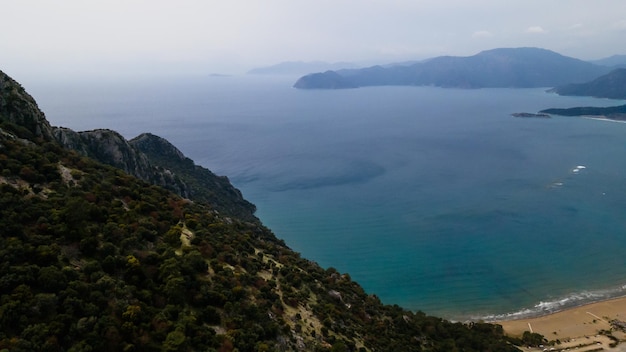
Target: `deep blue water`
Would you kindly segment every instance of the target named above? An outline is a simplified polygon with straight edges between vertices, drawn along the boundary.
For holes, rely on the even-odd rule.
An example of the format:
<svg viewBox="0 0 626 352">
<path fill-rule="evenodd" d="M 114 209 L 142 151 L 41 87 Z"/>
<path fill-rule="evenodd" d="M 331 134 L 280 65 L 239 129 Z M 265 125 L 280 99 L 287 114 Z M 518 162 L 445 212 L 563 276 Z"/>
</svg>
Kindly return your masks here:
<svg viewBox="0 0 626 352">
<path fill-rule="evenodd" d="M 292 248 L 325 267 L 332 266 L 349 275 L 385 302 L 454 319 L 531 315 L 626 293 L 622 287 L 626 282 L 626 124 L 579 118 L 526 119 L 510 117 L 511 112 L 533 112 L 550 107 L 617 105 L 624 102 L 548 94 L 542 89 L 498 89 L 462 90 L 427 87 L 381 87 L 328 91 L 304 91 L 291 88 L 292 79 L 259 77 L 207 77 L 201 78 L 52 83 L 39 81 L 25 86 L 37 100 L 52 124 L 79 130 L 110 127 L 129 138 L 148 131 L 168 139 L 199 164 L 228 177 L 258 208 L 257 216 Z"/>
</svg>

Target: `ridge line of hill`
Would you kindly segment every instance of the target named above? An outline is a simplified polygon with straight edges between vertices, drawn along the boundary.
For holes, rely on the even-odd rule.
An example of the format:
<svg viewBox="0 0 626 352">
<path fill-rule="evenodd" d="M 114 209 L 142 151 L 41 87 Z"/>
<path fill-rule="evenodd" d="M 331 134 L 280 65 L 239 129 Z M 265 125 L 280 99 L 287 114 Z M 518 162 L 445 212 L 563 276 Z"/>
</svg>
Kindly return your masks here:
<svg viewBox="0 0 626 352">
<path fill-rule="evenodd" d="M 359 69 L 349 69 L 313 73 L 300 77 L 293 86 L 300 89 L 334 89 L 389 85 L 432 86 L 448 88 L 515 88 L 552 87 L 570 83 L 580 83 L 597 77 L 610 71 L 611 68 L 569 57 L 545 49 L 524 47 L 526 48 L 500 48 L 483 51 L 475 55 L 465 57 L 449 56 L 442 56 L 407 65 L 375 66 Z"/>
</svg>

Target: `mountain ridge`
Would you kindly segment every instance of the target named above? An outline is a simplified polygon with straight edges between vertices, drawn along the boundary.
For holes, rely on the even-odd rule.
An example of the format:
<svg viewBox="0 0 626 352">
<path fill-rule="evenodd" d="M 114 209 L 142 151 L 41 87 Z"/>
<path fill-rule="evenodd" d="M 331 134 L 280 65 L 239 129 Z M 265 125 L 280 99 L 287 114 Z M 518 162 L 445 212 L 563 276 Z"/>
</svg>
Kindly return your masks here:
<svg viewBox="0 0 626 352">
<path fill-rule="evenodd" d="M 596 60 L 595 60 L 588 61 L 595 64 L 600 65 L 617 68 L 626 68 L 626 55 L 622 55 L 616 54 L 618 55 L 612 55 L 612 56 Z"/>
<path fill-rule="evenodd" d="M 466 57 L 448 56 L 441 56 L 406 66 L 374 66 L 362 69 L 331 71 L 306 75 L 296 81 L 293 87 L 301 89 L 332 89 L 387 85 L 412 85 L 423 86 L 428 85 L 447 88 L 515 88 L 552 87 L 569 83 L 577 83 L 592 79 L 608 72 L 609 68 L 562 55 L 547 49 L 527 48 L 500 48 L 483 51 L 475 55 Z"/>
</svg>

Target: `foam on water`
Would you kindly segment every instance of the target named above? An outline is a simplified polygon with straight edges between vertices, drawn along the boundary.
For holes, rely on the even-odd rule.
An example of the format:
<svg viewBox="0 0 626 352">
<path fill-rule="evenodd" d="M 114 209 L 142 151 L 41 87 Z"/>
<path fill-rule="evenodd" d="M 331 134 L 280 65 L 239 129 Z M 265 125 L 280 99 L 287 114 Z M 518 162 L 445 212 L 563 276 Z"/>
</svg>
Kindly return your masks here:
<svg viewBox="0 0 626 352">
<path fill-rule="evenodd" d="M 513 320 L 531 318 L 547 315 L 568 309 L 592 303 L 626 296 L 626 285 L 610 289 L 606 289 L 591 291 L 576 292 L 563 297 L 548 301 L 542 301 L 538 303 L 531 308 L 524 308 L 514 312 L 502 314 L 479 316 L 472 316 L 469 320 L 480 320 L 496 322 L 501 321 Z"/>
</svg>

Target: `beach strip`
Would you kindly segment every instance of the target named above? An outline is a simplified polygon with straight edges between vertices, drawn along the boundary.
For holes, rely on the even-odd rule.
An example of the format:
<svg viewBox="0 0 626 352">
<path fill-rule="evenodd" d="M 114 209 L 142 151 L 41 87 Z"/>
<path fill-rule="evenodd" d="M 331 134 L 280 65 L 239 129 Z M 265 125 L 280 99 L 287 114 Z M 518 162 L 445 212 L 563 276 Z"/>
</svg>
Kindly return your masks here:
<svg viewBox="0 0 626 352">
<path fill-rule="evenodd" d="M 494 322 L 503 326 L 506 335 L 520 337 L 524 331 L 529 331 L 543 335 L 548 340 L 554 340 L 567 341 L 575 339 L 579 340 L 598 335 L 600 330 L 611 330 L 610 320 L 626 321 L 626 297 L 618 298 L 589 304 L 565 310 L 544 316 L 535 318 Z"/>
</svg>

